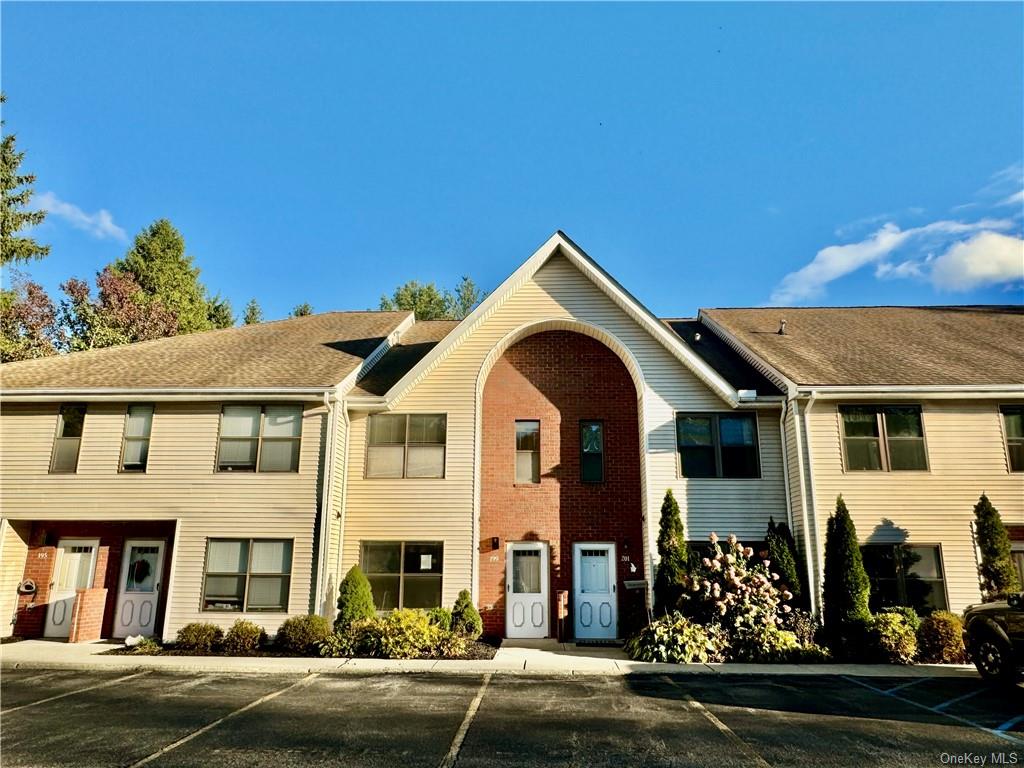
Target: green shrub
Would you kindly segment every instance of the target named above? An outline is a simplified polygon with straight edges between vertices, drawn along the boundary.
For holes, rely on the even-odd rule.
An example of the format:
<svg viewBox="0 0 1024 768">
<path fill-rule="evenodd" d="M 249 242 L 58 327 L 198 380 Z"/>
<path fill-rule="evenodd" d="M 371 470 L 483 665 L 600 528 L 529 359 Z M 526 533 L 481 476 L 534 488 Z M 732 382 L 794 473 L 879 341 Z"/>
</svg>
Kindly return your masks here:
<svg viewBox="0 0 1024 768">
<path fill-rule="evenodd" d="M 175 648 L 196 653 L 209 653 L 220 644 L 223 638 L 223 631 L 217 625 L 210 623 L 195 622 L 184 625 L 177 633 Z"/>
<path fill-rule="evenodd" d="M 999 514 L 986 495 L 982 494 L 974 508 L 976 541 L 981 555 L 981 563 L 979 567 L 980 586 L 984 599 L 990 601 L 1001 599 L 1012 593 L 1020 591 L 1021 587 L 1011 556 L 1010 543 L 1007 532 Z"/>
<path fill-rule="evenodd" d="M 471 640 L 479 638 L 483 630 L 482 619 L 474 605 L 469 591 L 464 589 L 459 594 L 452 610 L 451 630 Z"/>
<path fill-rule="evenodd" d="M 936 611 L 921 621 L 916 633 L 918 650 L 918 661 L 926 663 L 965 663 L 967 659 L 962 633 L 963 627 L 961 619 L 955 614 L 945 611 Z"/>
<path fill-rule="evenodd" d="M 330 635 L 318 644 L 318 656 L 325 657 L 347 657 L 352 655 L 351 648 L 350 635 L 352 624 L 350 624 L 343 633 L 335 632 Z"/>
<path fill-rule="evenodd" d="M 458 658 L 463 657 L 467 652 L 469 640 L 464 636 L 451 631 L 441 630 L 435 642 L 434 647 L 430 655 L 435 658 L 443 659 Z"/>
<path fill-rule="evenodd" d="M 452 624 L 452 611 L 442 607 L 436 607 L 428 611 L 428 618 L 431 624 L 435 625 L 445 631 L 450 631 Z"/>
<path fill-rule="evenodd" d="M 795 545 L 791 545 L 792 536 L 785 523 L 774 524 L 774 520 L 770 517 L 766 539 L 766 543 L 771 569 L 780 575 L 780 586 L 789 589 L 798 603 L 801 599 L 802 589 L 796 562 Z"/>
<path fill-rule="evenodd" d="M 335 630 L 342 630 L 355 620 L 374 617 L 376 613 L 370 583 L 358 565 L 353 565 L 339 586 L 338 613 L 335 622 Z"/>
<path fill-rule="evenodd" d="M 465 655 L 469 640 L 461 634 L 447 630 L 432 622 L 430 616 L 422 610 L 404 609 L 394 611 L 382 616 L 355 620 L 344 629 L 325 638 L 318 646 L 319 655 L 326 657 L 365 657 L 399 659 L 428 658 L 458 658 Z"/>
<path fill-rule="evenodd" d="M 883 608 L 877 613 L 884 614 L 896 614 L 904 617 L 912 631 L 917 632 L 921 624 L 921 618 L 912 607 L 906 606 L 892 606 Z"/>
<path fill-rule="evenodd" d="M 758 626 L 746 627 L 730 636 L 727 657 L 729 661 L 760 663 L 778 663 L 791 661 L 793 654 L 802 648 L 794 632 L 779 629 L 775 624 L 762 624 Z"/>
<path fill-rule="evenodd" d="M 835 513 L 828 519 L 824 554 L 823 607 L 824 627 L 830 638 L 830 642 L 840 642 L 840 636 L 848 624 L 867 620 L 870 616 L 868 605 L 870 586 L 863 564 L 855 526 L 843 500 L 840 495 L 837 500 Z"/>
<path fill-rule="evenodd" d="M 786 660 L 790 663 L 806 664 L 823 663 L 829 663 L 833 661 L 833 656 L 829 649 L 810 642 L 792 651 Z"/>
<path fill-rule="evenodd" d="M 656 616 L 661 616 L 676 610 L 683 592 L 689 557 L 683 525 L 678 504 L 671 489 L 667 489 L 662 505 L 657 546 L 659 557 L 653 589 L 654 595 L 654 611 Z"/>
<path fill-rule="evenodd" d="M 250 621 L 239 619 L 228 629 L 223 642 L 223 649 L 227 654 L 239 656 L 250 655 L 257 651 L 266 638 L 266 634 L 262 627 Z"/>
<path fill-rule="evenodd" d="M 290 618 L 283 622 L 277 631 L 276 642 L 284 651 L 298 655 L 308 655 L 316 652 L 318 647 L 331 633 L 331 627 L 326 618 L 318 615 L 305 615 Z"/>
<path fill-rule="evenodd" d="M 866 660 L 877 663 L 902 664 L 911 664 L 917 652 L 916 636 L 904 616 L 894 613 L 874 615 L 866 621 L 867 635 Z"/>
<path fill-rule="evenodd" d="M 641 661 L 678 663 L 704 663 L 723 660 L 724 634 L 719 626 L 705 627 L 693 622 L 678 612 L 673 612 L 654 621 L 626 643 L 625 649 L 630 658 Z"/>
<path fill-rule="evenodd" d="M 140 655 L 157 655 L 161 652 L 162 648 L 159 642 L 152 638 L 148 637 L 144 637 L 135 645 L 131 647 L 130 653 Z"/>
</svg>

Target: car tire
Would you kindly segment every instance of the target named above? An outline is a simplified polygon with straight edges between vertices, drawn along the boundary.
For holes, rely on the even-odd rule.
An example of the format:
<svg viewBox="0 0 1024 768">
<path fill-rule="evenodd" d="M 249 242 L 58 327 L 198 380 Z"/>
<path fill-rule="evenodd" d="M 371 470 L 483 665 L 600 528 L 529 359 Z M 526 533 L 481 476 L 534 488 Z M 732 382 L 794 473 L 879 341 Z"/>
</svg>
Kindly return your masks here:
<svg viewBox="0 0 1024 768">
<path fill-rule="evenodd" d="M 971 658 L 982 677 L 989 682 L 1003 684 L 1010 684 L 1016 681 L 1017 672 L 1010 645 L 995 633 L 984 629 L 971 639 L 970 652 Z"/>
</svg>

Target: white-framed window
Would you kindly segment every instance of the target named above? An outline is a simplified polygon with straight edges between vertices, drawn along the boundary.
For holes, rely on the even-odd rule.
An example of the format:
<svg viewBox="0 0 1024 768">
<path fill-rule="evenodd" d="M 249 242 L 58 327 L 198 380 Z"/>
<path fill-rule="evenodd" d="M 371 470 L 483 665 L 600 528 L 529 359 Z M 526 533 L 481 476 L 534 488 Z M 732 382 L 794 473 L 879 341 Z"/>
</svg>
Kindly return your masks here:
<svg viewBox="0 0 1024 768">
<path fill-rule="evenodd" d="M 207 539 L 202 610 L 217 612 L 284 612 L 288 610 L 293 541 L 286 539 L 217 539 Z"/>
<path fill-rule="evenodd" d="M 50 469 L 50 473 L 76 473 L 86 413 L 86 406 L 82 404 L 65 404 L 60 407 L 52 454 Z"/>
<path fill-rule="evenodd" d="M 279 405 L 223 405 L 221 418 L 217 464 L 217 472 L 298 472 L 302 425 L 302 406 L 284 404 Z"/>
<path fill-rule="evenodd" d="M 516 435 L 515 484 L 540 484 L 540 422 L 536 420 L 517 420 L 515 423 Z"/>
<path fill-rule="evenodd" d="M 154 405 L 131 405 L 127 408 L 122 446 L 120 471 L 125 472 L 145 472 L 147 468 L 151 429 L 154 412 Z"/>
<path fill-rule="evenodd" d="M 1004 405 L 999 408 L 1003 419 L 1009 468 L 1011 472 L 1024 472 L 1024 405 Z"/>
<path fill-rule="evenodd" d="M 368 418 L 368 435 L 365 478 L 444 478 L 445 472 L 447 414 L 374 414 Z"/>
<path fill-rule="evenodd" d="M 843 451 L 846 471 L 928 471 L 927 452 L 921 407 L 917 405 L 841 405 L 839 410 L 842 427 Z"/>
</svg>

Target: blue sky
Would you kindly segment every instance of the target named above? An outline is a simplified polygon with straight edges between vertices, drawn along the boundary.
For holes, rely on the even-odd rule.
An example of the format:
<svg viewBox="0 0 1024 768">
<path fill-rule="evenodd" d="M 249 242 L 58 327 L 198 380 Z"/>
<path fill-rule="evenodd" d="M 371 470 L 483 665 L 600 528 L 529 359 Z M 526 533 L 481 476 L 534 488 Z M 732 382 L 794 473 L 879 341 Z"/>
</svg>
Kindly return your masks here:
<svg viewBox="0 0 1024 768">
<path fill-rule="evenodd" d="M 209 287 L 230 297 L 237 312 L 255 296 L 271 319 L 308 300 L 318 310 L 376 308 L 380 294 L 409 278 L 451 285 L 464 273 L 491 290 L 556 229 L 563 229 L 657 314 L 687 316 L 705 305 L 1021 302 L 1024 137 L 1023 4 L 643 4 L 2 4 L 2 73 L 7 129 L 16 132 L 41 200 L 53 212 L 36 233 L 53 251 L 26 271 L 54 293 L 68 275 L 88 277 L 124 252 L 132 235 L 156 218 L 167 217 L 182 231 Z"/>
</svg>

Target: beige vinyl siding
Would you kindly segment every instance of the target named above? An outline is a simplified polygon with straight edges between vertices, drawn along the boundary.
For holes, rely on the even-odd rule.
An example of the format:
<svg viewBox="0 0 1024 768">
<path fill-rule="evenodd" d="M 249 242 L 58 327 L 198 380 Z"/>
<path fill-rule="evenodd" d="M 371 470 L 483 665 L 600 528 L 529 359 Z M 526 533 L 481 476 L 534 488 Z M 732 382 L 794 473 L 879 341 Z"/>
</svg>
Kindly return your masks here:
<svg viewBox="0 0 1024 768">
<path fill-rule="evenodd" d="M 126 403 L 88 403 L 77 474 L 48 474 L 48 470 L 59 404 L 4 404 L 0 424 L 0 500 L 5 516 L 13 520 L 166 520 L 178 522 L 178 539 L 174 542 L 172 583 L 164 598 L 171 600 L 163 634 L 172 638 L 180 626 L 191 621 L 210 621 L 226 627 L 243 615 L 273 632 L 287 615 L 308 613 L 314 553 L 314 527 L 318 510 L 317 487 L 322 427 L 327 411 L 319 404 L 304 406 L 299 473 L 217 473 L 215 467 L 221 406 L 220 402 L 156 402 L 146 473 L 118 473 Z M 294 540 L 288 613 L 216 613 L 200 611 L 206 538 L 278 538 Z"/>
<path fill-rule="evenodd" d="M 995 401 L 920 401 L 929 462 L 929 471 L 847 472 L 844 468 L 841 450 L 841 424 L 836 402 L 815 402 L 809 418 L 809 428 L 819 535 L 823 546 L 825 525 L 838 495 L 842 494 L 856 525 L 861 543 L 912 543 L 941 545 L 950 610 L 957 611 L 980 599 L 976 569 L 976 554 L 972 538 L 973 507 L 982 492 L 987 494 L 1007 524 L 1024 524 L 1024 476 L 1009 473 L 999 406 Z"/>
<path fill-rule="evenodd" d="M 687 481 L 677 476 L 674 417 L 677 411 L 727 411 L 730 407 L 563 256 L 555 256 L 475 326 L 474 331 L 445 355 L 395 407 L 395 412 L 447 413 L 448 417 L 446 476 L 443 480 L 365 479 L 366 416 L 352 413 L 348 490 L 342 570 L 358 562 L 360 541 L 381 539 L 444 540 L 443 602 L 450 605 L 461 588 L 470 588 L 474 547 L 474 437 L 478 375 L 488 354 L 509 333 L 527 324 L 554 318 L 570 318 L 593 323 L 616 337 L 636 358 L 646 384 L 642 397 L 646 447 L 644 495 L 648 518 L 648 550 L 653 555 L 659 509 L 665 490 L 672 486 L 695 534 L 704 535 L 712 529 L 731 531 L 747 536 L 763 533 L 770 513 L 784 520 L 785 510 L 777 410 L 759 417 L 763 479 Z"/>
<path fill-rule="evenodd" d="M 17 589 L 23 578 L 29 538 L 29 525 L 19 521 L 10 521 L 5 518 L 0 521 L 0 637 L 8 637 L 12 635 L 18 599 Z"/>
</svg>

